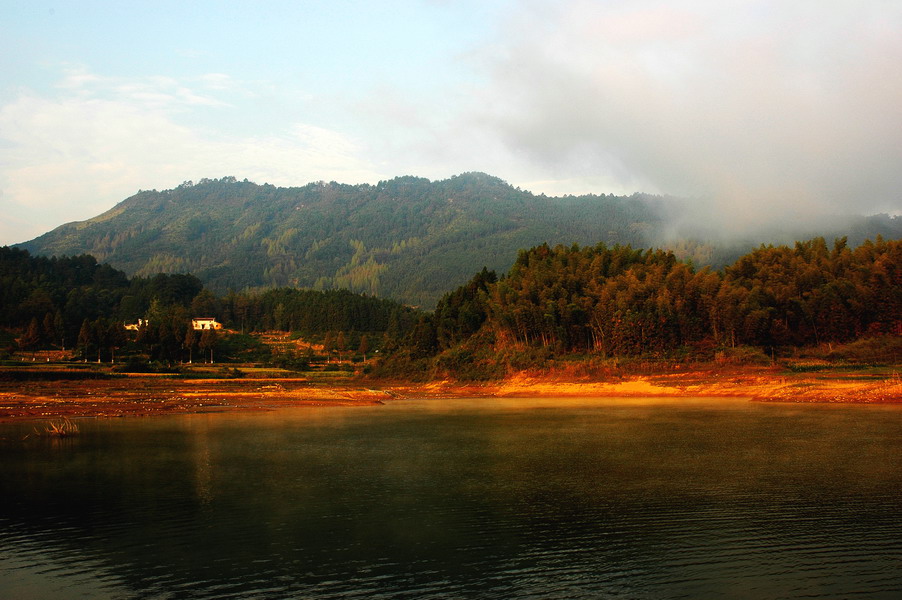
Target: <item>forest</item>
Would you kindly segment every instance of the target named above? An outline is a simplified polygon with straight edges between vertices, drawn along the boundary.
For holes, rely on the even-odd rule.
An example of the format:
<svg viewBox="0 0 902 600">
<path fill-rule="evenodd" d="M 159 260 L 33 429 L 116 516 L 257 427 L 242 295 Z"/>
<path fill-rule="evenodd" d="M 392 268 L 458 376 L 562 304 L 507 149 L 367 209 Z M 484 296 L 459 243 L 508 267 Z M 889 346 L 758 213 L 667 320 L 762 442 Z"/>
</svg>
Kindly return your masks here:
<svg viewBox="0 0 902 600">
<path fill-rule="evenodd" d="M 394 301 L 343 290 L 280 288 L 215 295 L 191 274 L 165 274 L 131 277 L 86 255 L 56 258 L 36 257 L 18 248 L 0 247 L 0 321 L 7 353 L 37 348 L 76 348 L 81 359 L 113 360 L 124 348 L 168 365 L 220 347 L 226 358 L 240 359 L 242 350 L 211 333 L 191 331 L 190 317 L 216 317 L 239 339 L 246 334 L 277 330 L 296 336 L 346 348 L 384 351 L 376 373 L 485 378 L 567 357 L 709 360 L 722 350 L 749 347 L 770 358 L 801 348 L 844 344 L 862 339 L 882 340 L 887 352 L 897 352 L 902 333 L 902 241 L 888 241 L 878 236 L 854 248 L 842 237 L 830 245 L 821 237 L 789 245 L 762 245 L 723 269 L 697 268 L 669 251 L 600 243 L 593 246 L 543 244 L 520 252 L 510 270 L 501 276 L 485 267 L 465 284 L 441 297 L 433 311 L 417 310 Z M 124 323 L 146 322 L 133 339 L 126 336 Z"/>
<path fill-rule="evenodd" d="M 846 343 L 865 338 L 883 339 L 884 360 L 898 360 L 902 333 L 902 241 L 886 241 L 879 237 L 852 250 L 845 239 L 837 239 L 830 248 L 822 237 L 788 246 L 762 246 L 722 270 L 697 269 L 668 251 L 634 249 L 628 246 L 539 246 L 521 252 L 507 276 L 499 278 L 485 269 L 461 287 L 442 298 L 433 313 L 422 315 L 412 331 L 404 351 L 391 360 L 391 369 L 416 371 L 428 368 L 437 376 L 466 373 L 474 377 L 498 377 L 506 370 L 545 365 L 554 358 L 576 355 L 601 358 L 643 357 L 682 360 L 710 360 L 718 350 L 750 346 L 766 356 L 774 357 L 799 348 Z"/>
<path fill-rule="evenodd" d="M 367 336 L 367 344 L 374 349 L 403 338 L 416 320 L 415 310 L 396 302 L 341 290 L 274 289 L 262 292 L 228 293 L 218 297 L 205 288 L 197 277 L 187 274 L 158 274 L 151 277 L 130 277 L 88 255 L 56 258 L 36 257 L 21 249 L 0 246 L 0 354 L 39 349 L 75 349 L 82 360 L 112 361 L 126 351 L 166 365 L 187 360 L 218 347 L 220 360 L 238 359 L 252 351 L 255 358 L 266 358 L 266 350 L 246 334 L 275 329 L 292 330 L 296 335 L 321 341 L 340 335 L 357 350 L 362 336 Z M 236 334 L 225 336 L 214 331 L 196 332 L 190 326 L 191 317 L 213 316 Z M 134 324 L 144 322 L 135 335 L 127 334 L 124 324 Z"/>
</svg>

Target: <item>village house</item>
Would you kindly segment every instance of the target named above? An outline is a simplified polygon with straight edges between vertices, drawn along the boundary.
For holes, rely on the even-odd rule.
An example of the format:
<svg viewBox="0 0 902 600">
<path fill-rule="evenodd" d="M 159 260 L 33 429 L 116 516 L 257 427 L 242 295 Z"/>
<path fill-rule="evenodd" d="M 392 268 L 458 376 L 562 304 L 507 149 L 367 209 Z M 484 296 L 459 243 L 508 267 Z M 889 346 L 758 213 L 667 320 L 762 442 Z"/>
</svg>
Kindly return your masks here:
<svg viewBox="0 0 902 600">
<path fill-rule="evenodd" d="M 209 317 L 203 317 L 199 318 L 192 318 L 192 328 L 195 330 L 206 330 L 211 329 L 218 330 L 222 328 L 222 324 L 216 321 L 215 318 Z"/>
<path fill-rule="evenodd" d="M 142 325 L 146 325 L 147 321 L 143 319 L 138 319 L 137 323 L 129 324 L 124 324 L 124 329 L 132 331 L 138 331 Z"/>
</svg>

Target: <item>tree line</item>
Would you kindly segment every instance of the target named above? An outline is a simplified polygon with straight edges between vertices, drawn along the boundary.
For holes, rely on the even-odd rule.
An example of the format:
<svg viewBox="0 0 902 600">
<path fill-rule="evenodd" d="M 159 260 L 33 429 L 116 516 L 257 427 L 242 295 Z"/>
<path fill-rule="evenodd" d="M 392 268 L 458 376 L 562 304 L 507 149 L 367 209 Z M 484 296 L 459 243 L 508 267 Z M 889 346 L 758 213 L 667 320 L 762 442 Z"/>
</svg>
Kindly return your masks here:
<svg viewBox="0 0 902 600">
<path fill-rule="evenodd" d="M 131 278 L 89 256 L 50 258 L 33 256 L 21 249 L 0 247 L 0 328 L 6 330 L 8 347 L 78 348 L 84 358 L 109 360 L 131 343 L 152 359 L 169 362 L 205 357 L 224 345 L 224 336 L 191 330 L 191 317 L 214 317 L 236 333 L 282 330 L 325 343 L 340 352 L 381 349 L 392 355 L 385 369 L 444 365 L 452 369 L 476 360 L 492 362 L 512 349 L 545 356 L 588 353 L 601 357 L 710 355 L 714 349 L 749 345 L 765 349 L 771 354 L 782 349 L 846 342 L 869 336 L 902 336 L 902 242 L 878 238 L 852 249 L 843 237 L 829 245 L 822 237 L 787 245 L 763 245 L 721 270 L 699 269 L 668 251 L 619 245 L 543 245 L 520 251 L 510 271 L 501 277 L 485 267 L 464 285 L 444 295 L 432 312 L 423 312 L 386 299 L 348 291 L 281 288 L 214 295 L 192 274 L 166 274 Z M 132 338 L 125 335 L 123 323 L 145 322 Z"/>
<path fill-rule="evenodd" d="M 547 353 L 592 353 L 602 357 L 633 356 L 668 356 L 680 351 L 746 345 L 769 349 L 847 342 L 866 336 L 902 335 L 902 241 L 886 241 L 879 237 L 852 250 L 844 237 L 829 247 L 822 237 L 788 246 L 763 245 L 722 270 L 698 269 L 677 259 L 672 252 L 601 244 L 592 247 L 542 245 L 521 252 L 507 275 L 500 278 L 486 268 L 465 285 L 443 297 L 432 314 L 420 317 L 405 342 L 406 356 L 414 360 L 432 358 L 439 364 L 476 358 L 479 349 L 491 348 L 496 356 L 511 348 L 542 349 Z"/>
<path fill-rule="evenodd" d="M 83 359 L 110 361 L 126 346 L 160 362 L 188 361 L 211 354 L 215 348 L 228 349 L 228 338 L 212 331 L 194 331 L 190 323 L 193 317 L 213 317 L 235 332 L 248 333 L 271 330 L 291 330 L 304 337 L 327 341 L 338 350 L 361 347 L 360 337 L 366 335 L 365 349 L 378 348 L 404 338 L 416 319 L 416 310 L 396 302 L 341 290 L 316 291 L 284 288 L 261 291 L 230 292 L 220 297 L 205 289 L 198 277 L 187 274 L 160 274 L 149 277 L 130 277 L 88 255 L 53 258 L 31 256 L 27 250 L 0 246 L 0 328 L 8 333 L 4 337 L 7 351 L 21 349 L 77 349 Z M 141 323 L 134 333 L 127 332 L 124 325 Z"/>
</svg>

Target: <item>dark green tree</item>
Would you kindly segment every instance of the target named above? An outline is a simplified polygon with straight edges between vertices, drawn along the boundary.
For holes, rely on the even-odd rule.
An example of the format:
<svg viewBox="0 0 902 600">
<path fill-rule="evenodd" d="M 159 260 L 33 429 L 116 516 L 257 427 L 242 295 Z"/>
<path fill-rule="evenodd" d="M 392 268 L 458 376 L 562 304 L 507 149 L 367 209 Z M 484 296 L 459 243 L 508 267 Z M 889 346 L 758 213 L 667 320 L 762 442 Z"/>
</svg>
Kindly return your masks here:
<svg viewBox="0 0 902 600">
<path fill-rule="evenodd" d="M 193 364 L 193 355 L 194 349 L 198 347 L 199 339 L 197 332 L 192 326 L 189 326 L 185 333 L 182 344 L 184 349 L 188 350 L 188 362 Z"/>
<path fill-rule="evenodd" d="M 367 357 L 367 353 L 369 350 L 369 342 L 367 334 L 363 334 L 360 338 L 360 342 L 357 351 L 362 357 L 364 363 L 366 363 Z"/>
<path fill-rule="evenodd" d="M 204 351 L 209 353 L 209 361 L 212 365 L 214 362 L 214 350 L 216 346 L 218 338 L 216 330 L 210 329 L 205 329 L 201 334 L 199 342 L 199 347 Z"/>
<path fill-rule="evenodd" d="M 88 355 L 92 353 L 96 347 L 96 338 L 95 329 L 89 319 L 85 318 L 83 321 L 77 337 L 77 348 L 84 361 L 87 362 Z"/>
<path fill-rule="evenodd" d="M 41 344 L 41 328 L 39 323 L 37 317 L 33 317 L 30 322 L 24 334 L 19 341 L 19 345 L 22 350 L 29 351 L 33 351 Z M 33 354 L 31 358 L 35 358 Z"/>
</svg>

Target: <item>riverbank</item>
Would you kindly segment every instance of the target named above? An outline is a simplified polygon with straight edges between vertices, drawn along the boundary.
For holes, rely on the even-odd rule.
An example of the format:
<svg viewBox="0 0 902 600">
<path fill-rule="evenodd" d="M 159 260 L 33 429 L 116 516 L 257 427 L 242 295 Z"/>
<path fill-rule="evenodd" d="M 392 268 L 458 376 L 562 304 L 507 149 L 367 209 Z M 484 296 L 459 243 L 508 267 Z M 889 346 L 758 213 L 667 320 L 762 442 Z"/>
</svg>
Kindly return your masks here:
<svg viewBox="0 0 902 600">
<path fill-rule="evenodd" d="M 228 411 L 262 411 L 301 406 L 355 406 L 372 405 L 402 398 L 482 397 L 742 397 L 757 401 L 856 403 L 902 403 L 902 380 L 897 373 L 839 370 L 820 370 L 808 373 L 755 367 L 733 367 L 610 377 L 602 381 L 544 373 L 518 373 L 498 382 L 472 383 L 437 381 L 425 383 L 356 380 L 350 377 L 324 382 L 302 377 L 264 377 L 233 379 L 196 378 L 189 379 L 163 375 L 141 375 L 82 377 L 54 376 L 37 377 L 32 372 L 23 377 L 0 377 L 0 421 L 94 417 L 117 417 Z"/>
<path fill-rule="evenodd" d="M 350 406 L 379 404 L 392 398 L 390 393 L 345 384 L 321 385 L 304 378 L 204 379 L 184 379 L 154 375 L 130 375 L 106 378 L 60 379 L 13 381 L 0 379 L 0 421 L 27 419 L 56 419 L 65 418 L 146 416 L 170 414 L 233 411 L 262 411 L 294 406 Z"/>
<path fill-rule="evenodd" d="M 902 403 L 902 378 L 892 374 L 869 373 L 858 371 L 840 372 L 795 373 L 759 368 L 734 368 L 727 370 L 707 370 L 660 374 L 625 376 L 605 381 L 577 380 L 547 375 L 520 373 L 501 381 L 479 385 L 462 385 L 451 381 L 434 382 L 410 388 L 406 392 L 442 396 L 478 395 L 504 397 L 651 397 L 746 397 L 753 401 L 776 402 L 857 403 Z"/>
</svg>

